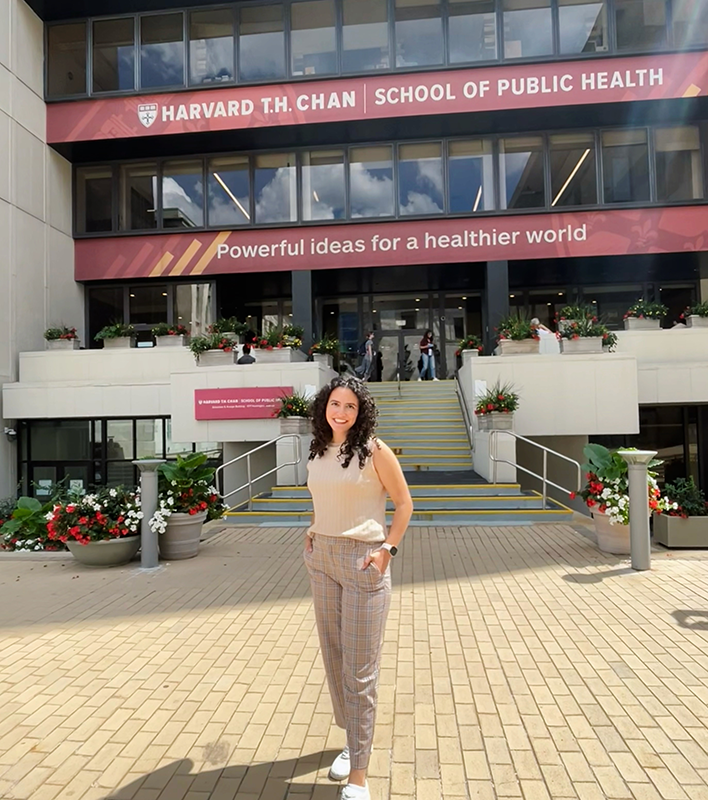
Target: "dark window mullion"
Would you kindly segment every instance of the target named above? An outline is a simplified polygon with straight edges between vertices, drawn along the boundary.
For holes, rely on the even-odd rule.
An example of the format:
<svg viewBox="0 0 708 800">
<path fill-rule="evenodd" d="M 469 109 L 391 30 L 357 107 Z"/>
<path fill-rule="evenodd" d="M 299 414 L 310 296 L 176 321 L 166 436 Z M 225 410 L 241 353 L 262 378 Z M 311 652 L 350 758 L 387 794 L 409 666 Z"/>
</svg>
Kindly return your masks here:
<svg viewBox="0 0 708 800">
<path fill-rule="evenodd" d="M 239 60 L 240 54 L 240 18 L 239 7 L 235 3 L 232 7 L 233 41 L 233 69 L 234 83 L 236 84 L 240 83 L 240 64 Z"/>
<path fill-rule="evenodd" d="M 291 22 L 292 12 L 292 0 L 284 0 L 281 4 L 283 16 L 284 44 L 285 46 L 285 78 L 288 79 L 292 78 L 292 47 L 291 38 L 292 26 Z"/>
</svg>

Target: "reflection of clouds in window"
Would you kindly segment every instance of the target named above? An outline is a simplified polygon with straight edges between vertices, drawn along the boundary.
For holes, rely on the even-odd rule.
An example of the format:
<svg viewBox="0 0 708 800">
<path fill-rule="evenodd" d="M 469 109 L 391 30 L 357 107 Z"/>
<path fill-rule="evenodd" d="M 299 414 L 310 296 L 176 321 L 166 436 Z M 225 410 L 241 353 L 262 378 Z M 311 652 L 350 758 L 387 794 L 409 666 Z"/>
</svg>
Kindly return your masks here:
<svg viewBox="0 0 708 800">
<path fill-rule="evenodd" d="M 239 224 L 245 224 L 249 221 L 241 209 L 247 211 L 249 202 L 248 196 L 239 196 L 234 193 L 234 195 L 241 205 L 240 209 L 231 199 L 225 196 L 216 196 L 212 193 L 210 197 L 209 210 L 209 226 L 225 226 Z"/>
<path fill-rule="evenodd" d="M 248 165 L 248 158 L 229 159 L 229 158 L 213 160 L 210 165 L 209 184 L 209 226 L 241 225 L 250 223 L 250 191 Z"/>
<path fill-rule="evenodd" d="M 335 219 L 342 219 L 344 215 L 344 168 L 342 162 L 311 167 L 303 166 L 303 208 L 304 218 L 308 220 Z"/>
<path fill-rule="evenodd" d="M 426 158 L 413 161 L 401 161 L 399 165 L 400 201 L 400 212 L 407 215 L 418 214 L 433 214 L 442 213 L 443 207 L 442 188 L 443 190 L 441 158 Z"/>
<path fill-rule="evenodd" d="M 208 82 L 233 79 L 233 38 L 215 38 L 205 40 L 191 41 L 190 47 L 191 83 Z"/>
<path fill-rule="evenodd" d="M 401 206 L 401 213 L 408 215 L 425 215 L 441 213 L 442 209 L 429 195 L 420 193 L 415 191 L 409 191 L 407 197 L 407 203 Z"/>
<path fill-rule="evenodd" d="M 595 52 L 595 38 L 598 44 L 604 44 L 604 37 L 600 32 L 604 32 L 605 25 L 602 16 L 604 11 L 602 2 L 584 4 L 559 7 L 561 47 L 561 52 L 568 53 L 580 53 L 586 50 Z M 593 45 L 588 44 L 594 31 Z"/>
<path fill-rule="evenodd" d="M 253 81 L 284 77 L 285 71 L 284 36 L 282 32 L 255 35 L 240 37 L 240 79 L 244 81 Z"/>
<path fill-rule="evenodd" d="M 183 45 L 180 41 L 171 43 L 143 44 L 141 48 L 141 86 L 146 87 L 180 85 L 184 84 L 183 63 Z"/>
<path fill-rule="evenodd" d="M 532 155 L 531 153 L 506 153 L 501 161 L 502 177 L 502 184 L 506 191 L 505 202 L 510 202 L 513 198 Z"/>
<path fill-rule="evenodd" d="M 364 163 L 350 163 L 350 182 L 351 214 L 352 218 L 358 218 L 384 216 L 389 216 L 393 214 L 393 201 L 394 191 L 391 167 L 369 167 Z"/>
<path fill-rule="evenodd" d="M 165 226 L 178 227 L 194 227 L 203 225 L 203 187 L 201 179 L 191 176 L 181 176 L 177 178 L 165 176 L 163 180 L 163 214 Z"/>
<path fill-rule="evenodd" d="M 295 221 L 294 172 L 294 167 L 283 167 L 276 169 L 261 169 L 256 171 L 256 183 L 257 195 L 255 212 L 256 222 L 261 223 L 289 221 Z"/>
</svg>

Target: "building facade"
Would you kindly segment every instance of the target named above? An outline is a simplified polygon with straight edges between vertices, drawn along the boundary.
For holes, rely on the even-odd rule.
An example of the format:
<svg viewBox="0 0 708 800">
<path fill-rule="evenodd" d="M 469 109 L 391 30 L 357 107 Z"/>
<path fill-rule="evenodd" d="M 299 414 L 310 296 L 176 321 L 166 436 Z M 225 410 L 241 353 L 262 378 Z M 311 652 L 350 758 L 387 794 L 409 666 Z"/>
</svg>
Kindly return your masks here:
<svg viewBox="0 0 708 800">
<path fill-rule="evenodd" d="M 706 148 L 708 129 L 708 4 L 699 0 L 302 0 L 183 4 L 166 0 L 138 13 L 128 0 L 47 2 L 0 0 L 13 33 L 0 48 L 0 58 L 13 88 L 0 97 L 14 147 L 9 180 L 0 176 L 0 197 L 16 220 L 11 226 L 9 316 L 6 364 L 0 362 L 3 380 L 11 381 L 18 351 L 37 347 L 47 324 L 79 326 L 87 348 L 100 328 L 117 319 L 137 326 L 139 345 L 152 345 L 151 327 L 158 322 L 182 322 L 199 331 L 218 316 L 237 316 L 257 332 L 292 321 L 305 327 L 307 342 L 326 333 L 337 337 L 353 359 L 366 330 L 374 331 L 384 379 L 415 376 L 416 345 L 426 328 L 435 333 L 443 376 L 455 375 L 457 341 L 477 333 L 491 349 L 497 320 L 516 309 L 551 326 L 558 309 L 570 303 L 591 303 L 611 328 L 621 328 L 625 310 L 640 297 L 668 305 L 667 329 L 677 322 L 686 306 L 708 298 L 708 209 L 706 205 Z M 124 473 L 116 466 L 145 451 L 140 442 L 161 440 L 164 455 L 172 445 L 168 418 L 136 413 L 127 418 L 8 420 L 21 432 L 17 468 L 26 485 L 70 474 L 75 465 L 112 482 Z M 639 394 L 636 426 L 597 432 L 596 439 L 657 447 L 667 460 L 667 476 L 690 474 L 708 486 L 708 398 L 697 388 L 668 399 Z M 42 319 L 35 317 L 39 281 L 44 287 Z M 78 459 L 62 437 L 83 442 Z M 108 442 L 120 442 L 122 457 L 110 456 Z"/>
</svg>

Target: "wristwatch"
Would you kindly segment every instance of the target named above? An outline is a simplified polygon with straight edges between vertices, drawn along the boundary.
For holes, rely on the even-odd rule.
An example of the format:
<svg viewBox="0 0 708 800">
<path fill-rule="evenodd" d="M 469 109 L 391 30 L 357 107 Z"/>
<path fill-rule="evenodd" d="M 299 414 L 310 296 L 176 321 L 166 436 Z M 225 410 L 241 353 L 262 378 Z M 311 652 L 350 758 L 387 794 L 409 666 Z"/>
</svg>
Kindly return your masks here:
<svg viewBox="0 0 708 800">
<path fill-rule="evenodd" d="M 383 549 L 389 552 L 392 557 L 396 555 L 398 551 L 398 547 L 385 542 L 380 545 L 380 549 Z"/>
</svg>

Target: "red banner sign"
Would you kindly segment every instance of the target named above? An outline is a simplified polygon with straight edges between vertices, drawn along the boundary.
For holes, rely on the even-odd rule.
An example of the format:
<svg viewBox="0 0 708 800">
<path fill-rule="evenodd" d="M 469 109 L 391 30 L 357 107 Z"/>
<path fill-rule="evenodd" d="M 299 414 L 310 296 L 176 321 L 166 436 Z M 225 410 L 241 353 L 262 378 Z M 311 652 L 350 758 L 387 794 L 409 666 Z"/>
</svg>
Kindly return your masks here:
<svg viewBox="0 0 708 800">
<path fill-rule="evenodd" d="M 195 420 L 202 420 L 271 419 L 281 406 L 280 400 L 284 395 L 293 393 L 292 387 L 265 387 L 256 389 L 248 388 L 201 389 L 195 390 Z"/>
<path fill-rule="evenodd" d="M 523 65 L 510 65 L 427 73 L 382 75 L 360 78 L 212 89 L 167 94 L 109 98 L 47 105 L 47 141 L 53 143 L 152 136 L 171 134 L 424 115 L 696 97 L 708 95 L 708 53 L 686 53 Z"/>
<path fill-rule="evenodd" d="M 680 253 L 686 251 L 708 251 L 708 209 L 704 206 L 641 209 L 618 209 L 558 214 L 537 214 L 495 217 L 442 219 L 270 229 L 114 237 L 103 239 L 80 239 L 75 242 L 75 280 L 158 278 L 253 272 L 470 262 L 655 253 Z"/>
</svg>

